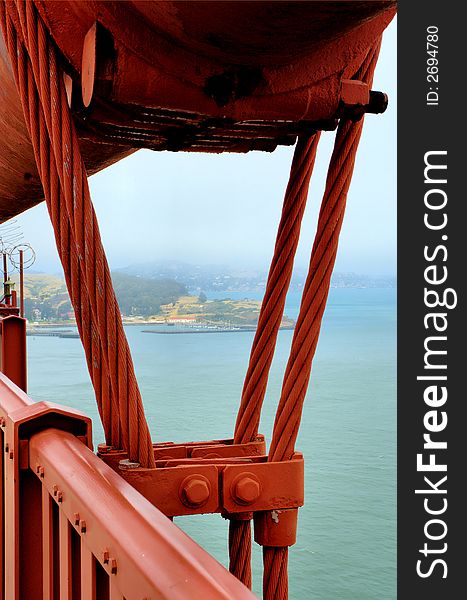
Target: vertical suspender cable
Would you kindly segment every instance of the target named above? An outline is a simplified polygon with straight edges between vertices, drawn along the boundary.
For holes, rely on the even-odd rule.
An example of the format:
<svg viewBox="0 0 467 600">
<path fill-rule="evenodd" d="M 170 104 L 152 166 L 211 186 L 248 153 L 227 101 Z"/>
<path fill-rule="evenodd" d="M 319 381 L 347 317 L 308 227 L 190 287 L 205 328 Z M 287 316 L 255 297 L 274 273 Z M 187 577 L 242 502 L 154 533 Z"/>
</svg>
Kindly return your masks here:
<svg viewBox="0 0 467 600">
<path fill-rule="evenodd" d="M 309 270 L 303 293 L 300 311 L 294 333 L 290 355 L 284 377 L 281 396 L 276 415 L 268 460 L 273 461 L 290 460 L 293 454 L 300 422 L 305 395 L 310 376 L 313 357 L 315 352 L 329 288 L 331 275 L 337 252 L 339 235 L 343 220 L 348 190 L 350 185 L 363 123 L 363 119 L 356 123 L 341 121 L 337 131 L 334 149 L 330 162 L 324 195 L 318 220 L 317 231 L 312 250 Z M 263 596 L 265 600 L 286 600 L 288 596 L 288 578 L 287 573 L 288 547 L 263 547 L 264 566 L 263 587 Z M 367 82 L 371 86 L 378 56 L 381 39 L 368 51 L 368 55 L 354 78 Z"/>
<path fill-rule="evenodd" d="M 309 184 L 315 161 L 320 132 L 301 138 L 297 141 L 283 204 L 282 214 L 277 233 L 274 253 L 269 272 L 266 289 L 261 308 L 257 328 L 252 347 L 234 434 L 234 443 L 246 443 L 254 440 L 258 432 L 261 411 L 267 384 L 269 372 L 274 353 L 277 336 L 283 315 L 286 296 L 292 273 L 294 259 L 299 239 L 302 219 L 306 206 Z M 234 574 L 247 586 L 251 588 L 251 529 L 250 520 L 245 518 L 239 519 L 231 514 L 229 526 L 229 537 L 230 571 Z"/>
<path fill-rule="evenodd" d="M 67 284 L 75 314 L 108 443 L 127 451 L 131 459 L 139 462 L 143 466 L 155 466 L 151 440 L 118 305 L 89 192 L 86 172 L 63 82 L 63 75 L 58 65 L 55 46 L 33 3 L 17 0 L 0 4 L 0 18 L 27 124 L 29 130 Z"/>
</svg>

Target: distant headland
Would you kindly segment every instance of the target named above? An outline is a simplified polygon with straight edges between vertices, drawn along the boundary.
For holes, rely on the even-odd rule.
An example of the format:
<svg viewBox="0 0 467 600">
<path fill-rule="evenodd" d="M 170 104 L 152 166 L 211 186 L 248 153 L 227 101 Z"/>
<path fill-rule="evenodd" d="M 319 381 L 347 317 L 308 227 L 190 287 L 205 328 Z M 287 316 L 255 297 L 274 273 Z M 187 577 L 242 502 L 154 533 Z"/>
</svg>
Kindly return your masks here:
<svg viewBox="0 0 467 600">
<path fill-rule="evenodd" d="M 173 261 L 162 263 L 149 263 L 134 266 L 112 272 L 113 283 L 124 322 L 129 325 L 154 324 L 196 329 L 206 332 L 223 330 L 232 331 L 255 329 L 261 305 L 260 299 L 265 289 L 267 274 L 247 269 L 242 270 L 225 267 L 192 265 Z M 25 277 L 25 314 L 28 321 L 36 326 L 69 325 L 74 324 L 74 315 L 64 279 L 58 275 L 27 273 Z M 363 275 L 335 273 L 331 286 L 339 288 L 387 288 L 396 287 L 395 278 L 376 278 Z M 292 279 L 291 292 L 300 292 L 303 288 L 306 273 L 298 271 Z M 281 324 L 281 328 L 293 328 L 294 322 L 285 315 Z M 239 300 L 239 294 L 245 293 L 245 298 Z"/>
</svg>

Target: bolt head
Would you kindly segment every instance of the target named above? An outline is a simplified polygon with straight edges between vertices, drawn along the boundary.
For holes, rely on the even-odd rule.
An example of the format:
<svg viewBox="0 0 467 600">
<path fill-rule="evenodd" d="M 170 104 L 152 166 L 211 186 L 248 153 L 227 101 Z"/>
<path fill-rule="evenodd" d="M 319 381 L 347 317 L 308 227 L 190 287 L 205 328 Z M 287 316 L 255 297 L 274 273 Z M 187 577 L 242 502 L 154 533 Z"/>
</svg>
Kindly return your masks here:
<svg viewBox="0 0 467 600">
<path fill-rule="evenodd" d="M 361 81 L 345 79 L 341 81 L 341 102 L 347 109 L 356 106 L 364 106 L 368 104 L 370 95 L 369 85 Z"/>
<path fill-rule="evenodd" d="M 238 480 L 234 488 L 234 494 L 235 498 L 243 504 L 251 504 L 259 498 L 261 491 L 259 482 L 249 476 L 245 476 Z"/>
<path fill-rule="evenodd" d="M 210 495 L 210 489 L 208 481 L 203 478 L 203 479 L 195 477 L 185 482 L 182 489 L 182 500 L 186 505 L 197 507 L 206 503 Z"/>
</svg>

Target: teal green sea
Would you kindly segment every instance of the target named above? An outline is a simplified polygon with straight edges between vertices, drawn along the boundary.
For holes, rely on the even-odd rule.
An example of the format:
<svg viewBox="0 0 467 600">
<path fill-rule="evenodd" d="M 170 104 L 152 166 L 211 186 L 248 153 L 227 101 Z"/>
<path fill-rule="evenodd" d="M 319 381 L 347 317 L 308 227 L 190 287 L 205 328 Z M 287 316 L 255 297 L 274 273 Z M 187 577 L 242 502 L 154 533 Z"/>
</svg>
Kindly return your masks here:
<svg viewBox="0 0 467 600">
<path fill-rule="evenodd" d="M 289 553 L 290 598 L 299 600 L 394 600 L 396 596 L 396 292 L 392 289 L 331 289 L 308 390 L 297 448 L 305 454 L 306 504 L 300 511 L 298 541 Z M 153 439 L 180 441 L 231 437 L 253 336 L 251 332 L 189 335 L 153 335 L 142 333 L 143 327 L 126 327 Z M 50 400 L 81 409 L 93 417 L 95 444 L 103 440 L 80 340 L 49 337 L 28 337 L 29 373 L 29 394 L 36 400 Z M 227 565 L 227 523 L 218 515 L 179 518 L 175 521 L 221 562 Z M 269 439 L 292 335 L 292 331 L 281 331 L 279 337 L 263 412 L 260 431 Z M 261 594 L 261 550 L 254 544 L 254 592 Z M 293 295 L 288 298 L 286 313 L 296 318 L 300 299 Z"/>
</svg>

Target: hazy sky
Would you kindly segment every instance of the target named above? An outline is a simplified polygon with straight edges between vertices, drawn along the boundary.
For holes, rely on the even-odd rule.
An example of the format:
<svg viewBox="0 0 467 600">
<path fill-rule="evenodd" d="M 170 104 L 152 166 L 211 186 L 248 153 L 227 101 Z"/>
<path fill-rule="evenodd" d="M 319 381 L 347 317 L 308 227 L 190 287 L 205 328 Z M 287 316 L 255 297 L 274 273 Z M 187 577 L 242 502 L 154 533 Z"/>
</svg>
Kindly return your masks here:
<svg viewBox="0 0 467 600">
<path fill-rule="evenodd" d="M 111 268 L 155 260 L 174 259 L 192 263 L 226 264 L 267 269 L 271 258 L 292 156 L 293 148 L 279 148 L 273 153 L 252 152 L 244 155 L 227 154 L 221 155 L 141 151 L 89 179 L 91 191 Z M 394 21 L 385 33 L 373 88 L 388 93 L 391 104 L 384 115 L 367 115 L 351 187 L 335 270 L 374 275 L 395 275 L 396 265 L 396 25 Z M 17 217 L 27 240 L 37 252 L 36 271 L 57 272 L 61 270 L 47 211 L 44 203 Z M 302 267 L 308 264 L 334 133 L 329 131 L 322 136 L 308 201 L 296 263 Z"/>
</svg>

